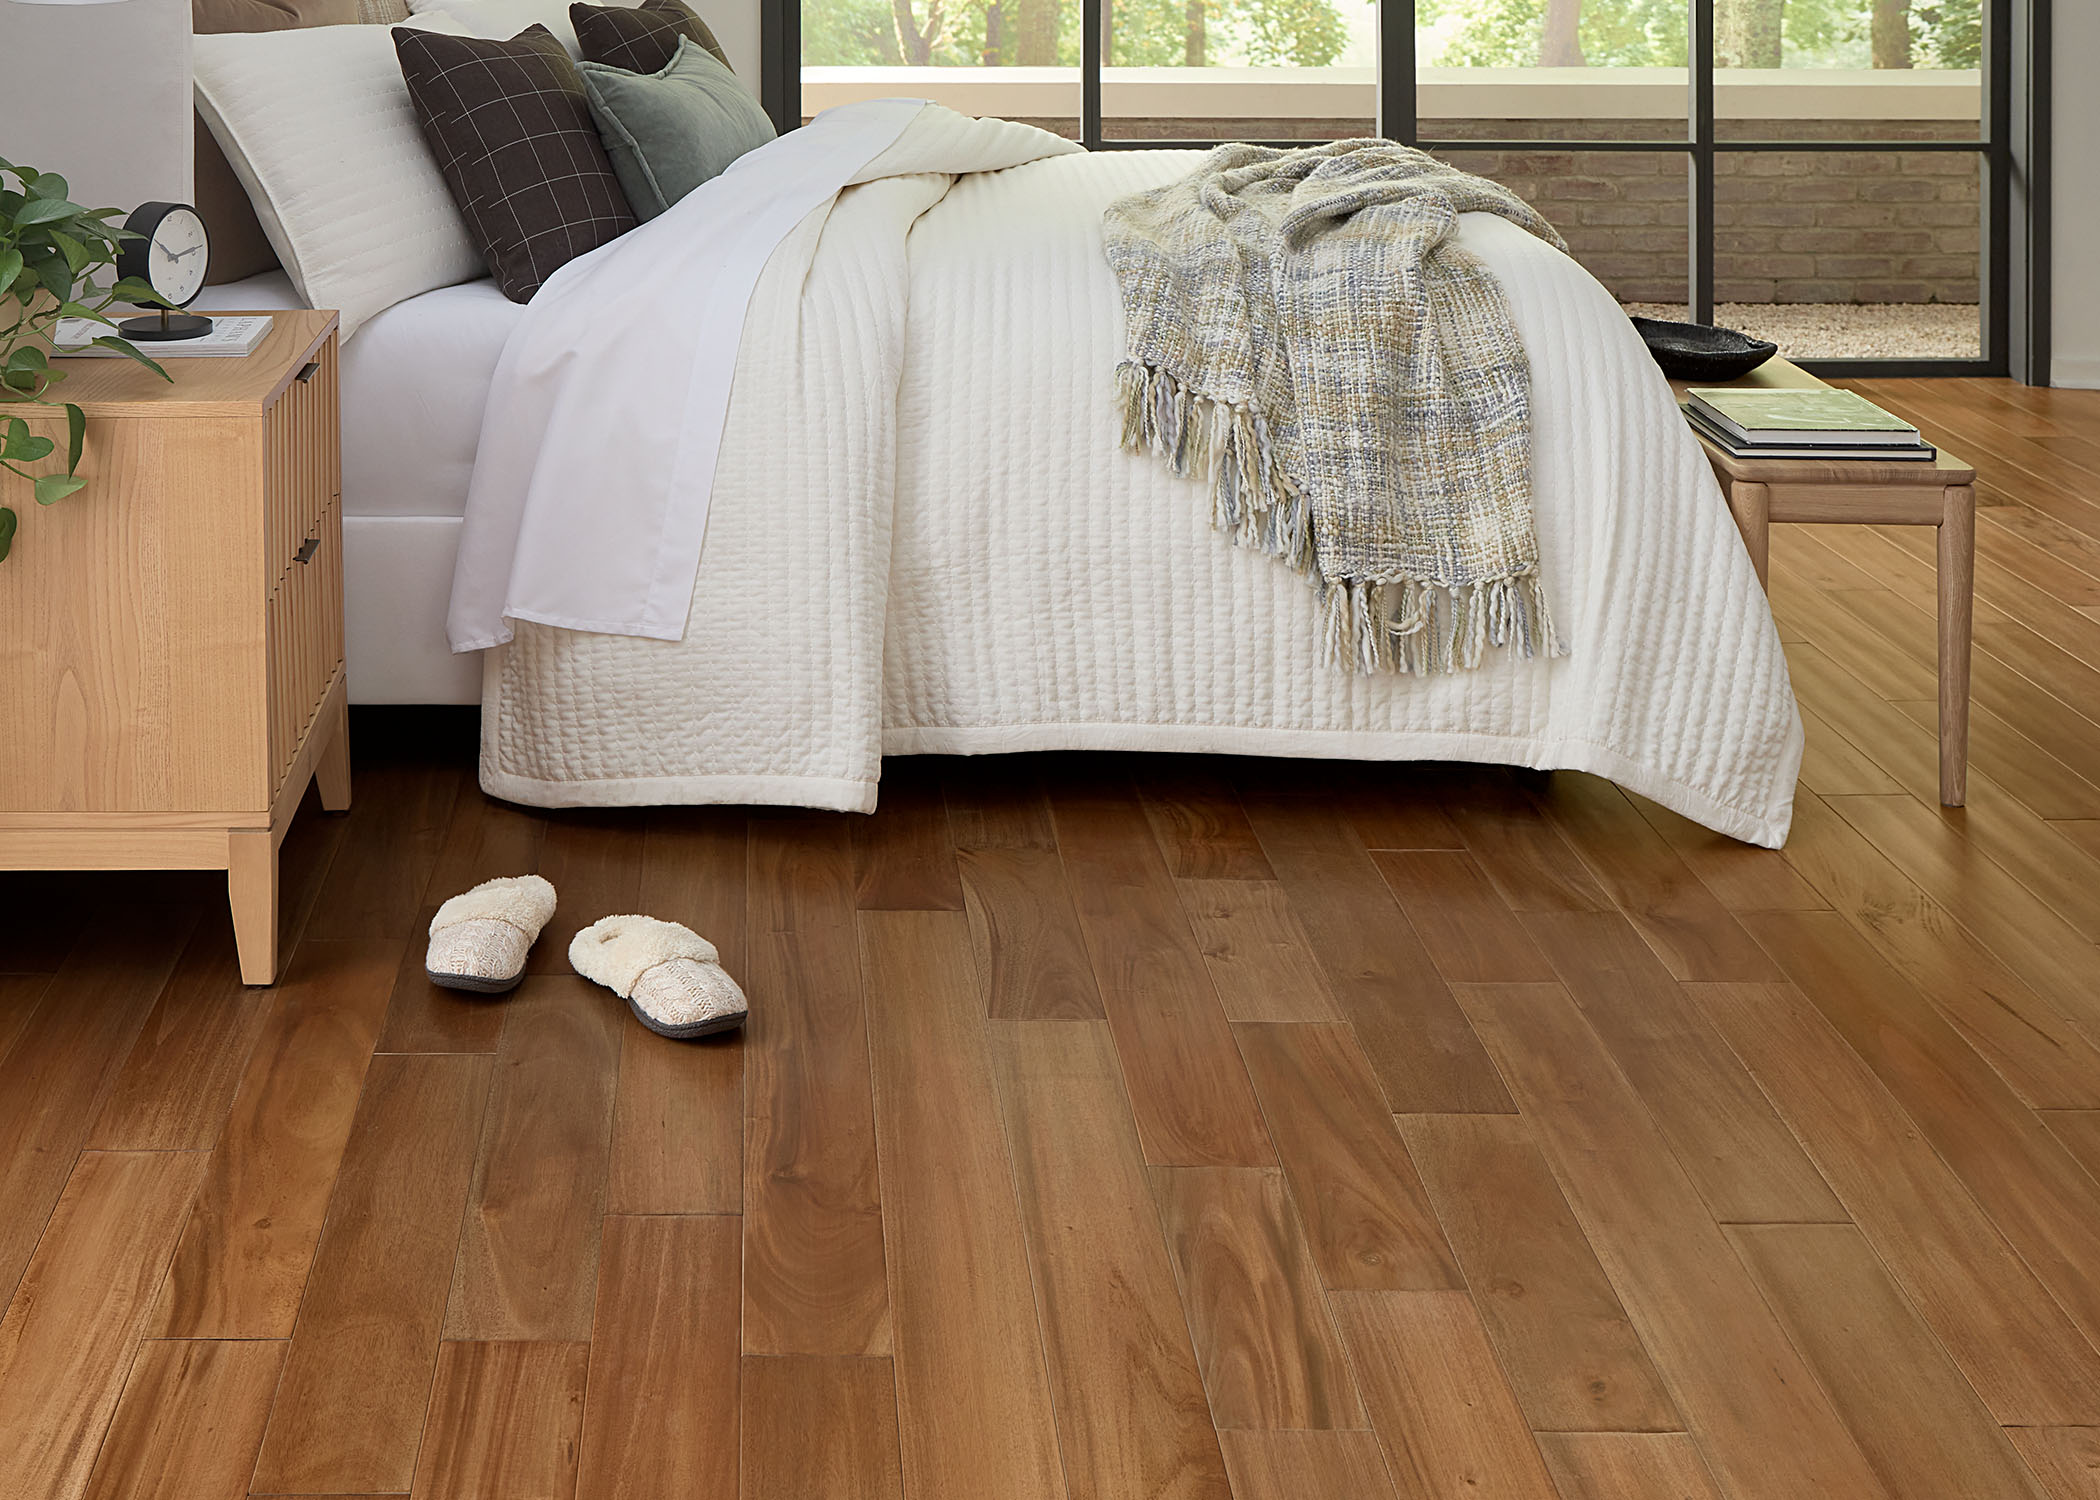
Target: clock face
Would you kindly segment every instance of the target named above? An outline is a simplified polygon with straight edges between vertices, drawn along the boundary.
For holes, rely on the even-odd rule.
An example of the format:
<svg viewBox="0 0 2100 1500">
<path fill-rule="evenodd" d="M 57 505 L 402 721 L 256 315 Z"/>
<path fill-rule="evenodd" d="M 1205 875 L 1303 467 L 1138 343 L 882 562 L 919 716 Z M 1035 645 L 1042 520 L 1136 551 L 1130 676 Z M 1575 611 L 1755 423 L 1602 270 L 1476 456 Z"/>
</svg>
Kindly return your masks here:
<svg viewBox="0 0 2100 1500">
<path fill-rule="evenodd" d="M 166 214 L 154 229 L 146 254 L 146 280 L 171 303 L 183 307 L 195 298 L 204 286 L 209 252 L 207 232 L 201 218 L 189 207 L 177 207 Z"/>
</svg>

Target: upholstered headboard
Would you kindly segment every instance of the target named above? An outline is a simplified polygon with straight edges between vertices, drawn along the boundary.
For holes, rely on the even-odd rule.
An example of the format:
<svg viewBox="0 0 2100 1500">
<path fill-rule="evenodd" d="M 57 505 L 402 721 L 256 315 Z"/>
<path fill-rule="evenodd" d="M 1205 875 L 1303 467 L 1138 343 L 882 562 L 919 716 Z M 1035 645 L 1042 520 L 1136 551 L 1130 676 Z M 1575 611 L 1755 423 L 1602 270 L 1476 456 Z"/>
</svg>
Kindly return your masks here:
<svg viewBox="0 0 2100 1500">
<path fill-rule="evenodd" d="M 279 262 L 263 231 L 245 190 L 200 117 L 196 122 L 194 201 L 211 232 L 211 283 L 237 281 L 275 268 Z M 407 18 L 407 0 L 191 0 L 194 34 L 283 30 L 295 27 L 363 23 L 393 23 Z"/>
</svg>

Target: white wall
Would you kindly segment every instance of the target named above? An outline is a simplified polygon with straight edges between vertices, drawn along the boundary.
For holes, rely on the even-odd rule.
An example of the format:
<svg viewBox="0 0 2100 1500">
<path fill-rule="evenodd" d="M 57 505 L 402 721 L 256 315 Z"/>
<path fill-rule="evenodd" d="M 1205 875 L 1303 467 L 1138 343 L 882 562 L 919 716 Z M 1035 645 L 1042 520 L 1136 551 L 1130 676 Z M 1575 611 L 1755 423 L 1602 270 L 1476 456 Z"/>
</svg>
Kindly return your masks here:
<svg viewBox="0 0 2100 1500">
<path fill-rule="evenodd" d="M 74 201 L 89 207 L 131 208 L 148 200 L 188 201 L 192 187 L 190 0 L 133 0 L 107 5 L 23 4 L 0 0 L 0 157 L 67 177 Z"/>
<path fill-rule="evenodd" d="M 2052 276 L 2052 377 L 2055 384 L 2092 388 L 2100 386 L 2100 203 L 2100 89 L 2093 88 L 2093 75 L 2100 66 L 2100 5 L 2093 0 L 2071 0 L 2054 6 L 2053 150 L 2054 154 Z"/>
<path fill-rule="evenodd" d="M 707 24 L 726 53 L 734 71 L 755 96 L 757 92 L 761 57 L 761 26 L 758 0 L 686 0 Z"/>
</svg>

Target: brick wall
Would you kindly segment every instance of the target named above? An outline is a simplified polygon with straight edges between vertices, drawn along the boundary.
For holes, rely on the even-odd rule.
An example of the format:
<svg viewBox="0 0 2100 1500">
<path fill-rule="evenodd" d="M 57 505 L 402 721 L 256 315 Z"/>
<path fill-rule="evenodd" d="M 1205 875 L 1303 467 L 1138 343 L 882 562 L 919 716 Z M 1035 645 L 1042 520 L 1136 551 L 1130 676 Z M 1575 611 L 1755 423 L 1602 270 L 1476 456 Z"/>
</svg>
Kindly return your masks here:
<svg viewBox="0 0 2100 1500">
<path fill-rule="evenodd" d="M 1972 153 L 1866 151 L 1721 154 L 1716 161 L 1716 300 L 1761 303 L 1975 303 L 1979 300 L 1980 162 Z M 1454 164 L 1502 182 L 1540 208 L 1563 234 L 1577 258 L 1623 301 L 1685 301 L 1688 256 L 1687 157 L 1681 152 L 1574 152 L 1553 150 L 1556 137 L 1644 140 L 1675 128 L 1666 121 L 1425 120 L 1423 133 L 1440 140 L 1539 138 L 1536 150 L 1445 153 Z M 1129 138 L 1330 138 L 1371 132 L 1369 122 L 1346 120 L 1251 121 L 1178 119 L 1109 121 L 1112 133 Z M 1724 123 L 1724 138 L 1764 138 L 1783 130 L 1791 138 L 1884 141 L 1973 138 L 1976 128 L 1957 122 L 1784 121 Z"/>
</svg>

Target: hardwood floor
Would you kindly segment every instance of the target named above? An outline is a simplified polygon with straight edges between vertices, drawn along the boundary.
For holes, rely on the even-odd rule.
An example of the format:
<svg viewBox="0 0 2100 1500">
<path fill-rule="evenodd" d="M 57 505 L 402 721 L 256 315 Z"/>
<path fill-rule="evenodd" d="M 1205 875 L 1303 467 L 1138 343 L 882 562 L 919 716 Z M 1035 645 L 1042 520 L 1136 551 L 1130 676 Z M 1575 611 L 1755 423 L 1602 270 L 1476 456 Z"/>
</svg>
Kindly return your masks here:
<svg viewBox="0 0 2100 1500">
<path fill-rule="evenodd" d="M 1592 777 L 1492 769 L 1070 755 L 894 763 L 874 819 L 738 808 L 542 813 L 488 802 L 473 785 L 471 726 L 433 715 L 359 714 L 357 806 L 343 820 L 304 810 L 286 843 L 283 983 L 241 988 L 212 877 L 0 875 L 0 1500 L 234 1500 L 253 1494 L 584 1500 L 2096 1500 L 2100 1474 L 2100 394 L 1924 380 L 1867 385 L 1980 466 L 1972 805 L 1937 805 L 1929 537 L 1893 529 L 1778 528 L 1771 593 L 1810 734 L 1793 838 L 1783 853 L 1736 845 Z M 715 940 L 755 1007 L 741 1036 L 667 1043 L 565 967 L 565 934 L 606 910 L 680 917 Z M 436 902 L 481 878 L 539 869 L 563 906 L 512 997 L 466 998 L 423 981 L 421 933 Z"/>
</svg>

